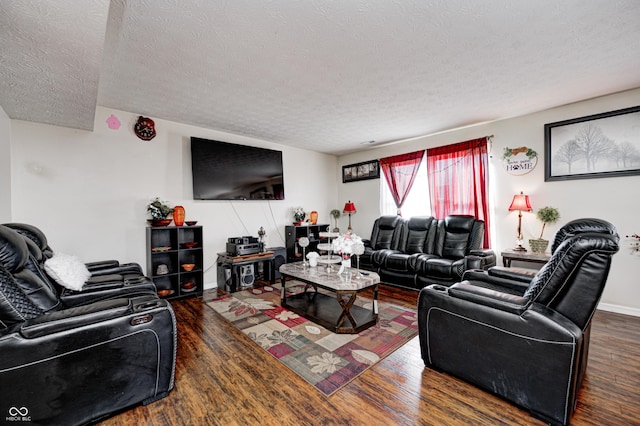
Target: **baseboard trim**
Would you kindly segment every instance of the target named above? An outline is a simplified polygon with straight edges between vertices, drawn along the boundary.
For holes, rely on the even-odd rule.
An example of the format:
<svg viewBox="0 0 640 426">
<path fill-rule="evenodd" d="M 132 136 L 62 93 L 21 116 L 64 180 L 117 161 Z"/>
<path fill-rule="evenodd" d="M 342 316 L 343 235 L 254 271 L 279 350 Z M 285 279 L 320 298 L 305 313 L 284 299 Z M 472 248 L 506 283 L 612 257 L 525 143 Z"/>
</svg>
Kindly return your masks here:
<svg viewBox="0 0 640 426">
<path fill-rule="evenodd" d="M 626 307 L 618 305 L 608 304 L 604 303 L 600 303 L 597 308 L 598 309 L 605 311 L 623 314 L 633 316 L 640 317 L 640 309 Z"/>
</svg>

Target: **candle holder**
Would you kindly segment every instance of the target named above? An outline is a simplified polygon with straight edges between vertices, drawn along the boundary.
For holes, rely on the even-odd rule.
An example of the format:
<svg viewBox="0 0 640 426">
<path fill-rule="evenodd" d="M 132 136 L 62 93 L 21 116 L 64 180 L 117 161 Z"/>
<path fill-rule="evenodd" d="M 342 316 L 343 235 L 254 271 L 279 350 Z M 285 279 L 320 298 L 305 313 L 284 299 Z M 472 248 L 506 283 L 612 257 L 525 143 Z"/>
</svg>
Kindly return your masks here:
<svg viewBox="0 0 640 426">
<path fill-rule="evenodd" d="M 307 265 L 306 254 L 306 247 L 308 247 L 310 242 L 308 238 L 306 237 L 302 237 L 298 239 L 298 244 L 303 250 L 303 260 L 302 264 L 305 269 Z"/>
</svg>

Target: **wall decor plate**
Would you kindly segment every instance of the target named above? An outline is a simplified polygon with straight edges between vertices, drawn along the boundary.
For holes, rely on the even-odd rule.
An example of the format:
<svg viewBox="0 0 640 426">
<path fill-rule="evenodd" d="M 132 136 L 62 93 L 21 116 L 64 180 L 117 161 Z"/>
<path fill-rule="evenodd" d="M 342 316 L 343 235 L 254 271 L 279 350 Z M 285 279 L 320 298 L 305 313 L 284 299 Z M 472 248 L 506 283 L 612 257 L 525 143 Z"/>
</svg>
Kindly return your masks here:
<svg viewBox="0 0 640 426">
<path fill-rule="evenodd" d="M 134 132 L 136 136 L 143 140 L 148 141 L 152 139 L 156 136 L 155 124 L 153 120 L 147 117 L 139 116 L 137 121 L 134 126 Z"/>
</svg>

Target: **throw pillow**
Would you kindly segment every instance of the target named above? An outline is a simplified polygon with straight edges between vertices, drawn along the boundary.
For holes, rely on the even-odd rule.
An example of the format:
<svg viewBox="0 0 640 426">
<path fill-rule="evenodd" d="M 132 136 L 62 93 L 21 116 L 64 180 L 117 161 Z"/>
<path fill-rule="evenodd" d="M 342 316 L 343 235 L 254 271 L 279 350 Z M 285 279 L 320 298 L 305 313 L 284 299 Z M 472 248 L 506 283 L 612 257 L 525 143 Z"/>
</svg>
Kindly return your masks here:
<svg viewBox="0 0 640 426">
<path fill-rule="evenodd" d="M 75 256 L 57 252 L 53 256 L 44 263 L 45 270 L 49 276 L 62 286 L 68 289 L 76 291 L 81 291 L 84 284 L 91 276 L 91 274 L 84 263 L 83 263 Z"/>
</svg>

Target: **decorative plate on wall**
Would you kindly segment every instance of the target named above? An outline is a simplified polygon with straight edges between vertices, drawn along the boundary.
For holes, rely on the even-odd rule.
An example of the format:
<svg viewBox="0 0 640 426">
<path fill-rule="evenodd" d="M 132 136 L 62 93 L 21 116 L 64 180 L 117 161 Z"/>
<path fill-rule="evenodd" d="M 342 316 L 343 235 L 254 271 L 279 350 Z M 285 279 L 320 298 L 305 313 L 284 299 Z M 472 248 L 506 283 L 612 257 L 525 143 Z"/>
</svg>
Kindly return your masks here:
<svg viewBox="0 0 640 426">
<path fill-rule="evenodd" d="M 139 116 L 137 121 L 134 127 L 134 133 L 141 139 L 147 141 L 152 139 L 156 136 L 155 125 L 154 121 L 147 117 Z"/>
</svg>

